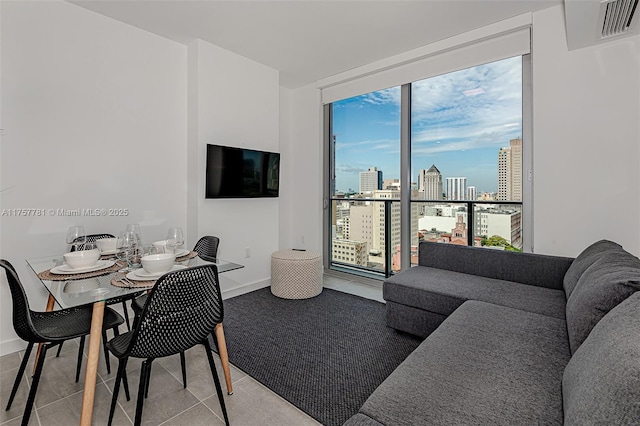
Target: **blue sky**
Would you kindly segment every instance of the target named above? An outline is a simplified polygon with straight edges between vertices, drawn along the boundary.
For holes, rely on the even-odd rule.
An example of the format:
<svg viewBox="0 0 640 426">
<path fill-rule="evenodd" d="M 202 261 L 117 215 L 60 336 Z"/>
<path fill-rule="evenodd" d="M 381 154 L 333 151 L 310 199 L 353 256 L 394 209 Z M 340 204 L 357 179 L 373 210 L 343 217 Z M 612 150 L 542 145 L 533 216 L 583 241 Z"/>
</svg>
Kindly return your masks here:
<svg viewBox="0 0 640 426">
<path fill-rule="evenodd" d="M 420 169 L 428 169 L 433 163 L 441 171 L 444 182 L 447 177 L 467 177 L 467 186 L 475 186 L 480 191 L 497 192 L 497 160 L 499 147 L 509 146 L 509 140 L 522 136 L 522 101 L 521 58 L 517 57 L 470 68 L 416 82 L 412 85 L 412 181 L 416 181 Z M 360 172 L 374 166 L 383 171 L 383 179 L 399 178 L 400 164 L 400 87 L 395 87 L 333 103 L 333 133 L 336 137 L 336 191 L 358 190 Z"/>
</svg>

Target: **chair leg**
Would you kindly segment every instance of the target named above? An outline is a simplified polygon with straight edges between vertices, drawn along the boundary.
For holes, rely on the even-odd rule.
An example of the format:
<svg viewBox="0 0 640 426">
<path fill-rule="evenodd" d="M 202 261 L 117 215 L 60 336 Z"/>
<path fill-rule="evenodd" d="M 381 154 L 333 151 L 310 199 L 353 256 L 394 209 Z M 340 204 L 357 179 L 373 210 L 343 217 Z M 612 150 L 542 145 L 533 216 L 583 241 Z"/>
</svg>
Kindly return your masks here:
<svg viewBox="0 0 640 426">
<path fill-rule="evenodd" d="M 33 376 L 32 381 L 31 388 L 25 408 L 24 414 L 22 420 L 22 425 L 24 426 L 28 425 L 29 420 L 34 403 L 38 385 L 41 375 L 47 351 L 51 346 L 50 344 L 43 346 L 36 366 L 36 370 Z"/>
<path fill-rule="evenodd" d="M 187 389 L 187 384 L 186 367 L 185 352 L 180 352 L 180 357 L 182 373 L 183 383 L 183 388 Z"/>
<path fill-rule="evenodd" d="M 149 363 L 149 367 L 148 367 L 146 383 L 145 391 L 144 395 L 145 399 L 148 397 L 148 393 L 150 384 L 150 379 L 153 359 L 148 359 Z"/>
<path fill-rule="evenodd" d="M 110 374 L 110 360 L 109 353 L 108 349 L 106 345 L 107 341 L 107 337 L 106 330 L 103 330 L 102 333 L 103 350 L 104 350 L 105 359 L 107 370 L 107 374 Z"/>
<path fill-rule="evenodd" d="M 129 401 L 130 401 L 130 395 L 128 381 L 126 371 L 126 367 L 125 370 L 123 372 L 123 376 L 122 381 L 123 379 L 123 384 L 125 391 L 126 400 Z"/>
<path fill-rule="evenodd" d="M 145 397 L 145 392 L 148 388 L 149 374 L 151 365 L 150 360 L 145 360 L 142 364 L 137 400 L 135 417 L 134 426 L 138 426 L 141 425 L 142 412 L 143 408 L 143 404 Z"/>
<path fill-rule="evenodd" d="M 109 415 L 108 422 L 108 426 L 111 426 L 114 414 L 120 387 L 120 383 L 123 377 L 123 375 L 126 370 L 126 366 L 128 358 L 125 358 L 118 361 L 118 369 L 114 386 Z M 128 389 L 127 392 L 128 395 Z"/>
<path fill-rule="evenodd" d="M 65 342 L 61 342 L 59 345 L 56 355 L 56 357 L 60 357 L 59 356 L 61 352 L 61 348 L 62 350 L 63 344 Z"/>
<path fill-rule="evenodd" d="M 34 344 L 33 342 L 29 342 L 19 368 L 10 396 L 6 409 L 7 412 L 10 409 L 20 384 L 23 375 L 27 365 L 30 354 L 33 348 Z"/>
<path fill-rule="evenodd" d="M 214 361 L 212 354 L 212 349 L 209 342 L 206 338 L 203 343 L 205 347 L 210 368 L 213 377 L 216 390 L 221 408 L 224 418 L 226 426 L 229 426 L 229 421 L 225 403 L 222 389 L 220 381 L 218 377 Z"/>
<path fill-rule="evenodd" d="M 127 327 L 127 331 L 131 331 L 131 327 L 130 322 L 128 311 L 125 301 L 122 301 L 123 311 Z"/>
<path fill-rule="evenodd" d="M 85 336 L 82 336 L 80 339 L 78 354 L 76 373 L 75 382 L 78 383 L 80 375 L 81 367 L 82 363 L 83 353 L 85 341 Z"/>
</svg>

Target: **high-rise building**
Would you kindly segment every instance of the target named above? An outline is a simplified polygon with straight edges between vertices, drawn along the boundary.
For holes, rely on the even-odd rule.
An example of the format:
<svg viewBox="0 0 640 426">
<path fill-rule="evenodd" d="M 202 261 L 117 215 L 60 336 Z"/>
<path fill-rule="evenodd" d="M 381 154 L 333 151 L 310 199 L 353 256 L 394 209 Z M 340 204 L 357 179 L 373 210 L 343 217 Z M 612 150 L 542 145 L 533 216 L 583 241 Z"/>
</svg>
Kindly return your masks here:
<svg viewBox="0 0 640 426">
<path fill-rule="evenodd" d="M 390 211 L 391 217 L 389 218 L 390 228 L 390 235 L 391 241 L 386 241 L 385 236 L 385 202 L 374 202 L 373 215 L 373 231 L 372 235 L 373 239 L 373 248 L 378 250 L 383 253 L 387 246 L 391 249 L 400 246 L 401 236 L 401 208 L 399 200 L 398 202 L 392 202 L 390 206 Z M 410 215 L 411 225 L 411 245 L 418 246 L 418 203 L 411 203 L 411 210 Z M 387 199 L 400 199 L 400 192 L 392 190 L 382 190 L 374 192 L 374 198 L 382 200 Z M 417 194 L 412 194 L 412 196 L 417 196 Z"/>
<path fill-rule="evenodd" d="M 373 225 L 373 203 L 367 202 L 360 205 L 352 205 L 350 208 L 350 212 L 348 220 L 345 220 L 345 224 L 344 239 L 349 240 L 364 242 L 368 244 L 368 247 L 372 247 L 374 230 Z"/>
<path fill-rule="evenodd" d="M 519 138 L 510 140 L 510 146 L 506 147 L 500 148 L 498 154 L 498 189 L 497 200 L 502 201 L 522 201 L 522 139 Z"/>
<path fill-rule="evenodd" d="M 447 188 L 446 192 L 447 200 L 466 200 L 467 177 L 452 177 L 450 178 L 446 178 Z"/>
<path fill-rule="evenodd" d="M 476 201 L 477 199 L 477 190 L 475 186 L 468 186 L 466 190 L 466 199 L 472 201 Z"/>
<path fill-rule="evenodd" d="M 512 190 L 511 200 L 518 201 L 522 201 L 522 138 L 518 138 L 510 141 L 511 157 L 511 192 Z"/>
<path fill-rule="evenodd" d="M 368 171 L 364 172 L 360 172 L 359 176 L 360 184 L 359 193 L 372 193 L 377 190 L 381 190 L 383 182 L 382 171 L 377 170 L 377 167 L 370 167 Z"/>
<path fill-rule="evenodd" d="M 418 190 L 421 196 L 420 198 L 428 200 L 442 200 L 443 188 L 442 175 L 435 165 L 432 165 L 429 169 L 425 170 L 425 169 L 420 170 L 418 180 Z"/>
</svg>

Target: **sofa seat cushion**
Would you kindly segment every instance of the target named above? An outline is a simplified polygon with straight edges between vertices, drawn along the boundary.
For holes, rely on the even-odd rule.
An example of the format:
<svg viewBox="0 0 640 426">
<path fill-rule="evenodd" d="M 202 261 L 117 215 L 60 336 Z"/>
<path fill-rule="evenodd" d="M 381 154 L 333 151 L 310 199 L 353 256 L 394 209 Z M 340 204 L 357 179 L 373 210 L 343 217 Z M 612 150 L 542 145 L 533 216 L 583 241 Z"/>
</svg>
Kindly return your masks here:
<svg viewBox="0 0 640 426">
<path fill-rule="evenodd" d="M 560 319 L 478 301 L 467 301 L 448 318 L 372 393 L 359 412 L 378 422 L 389 425 L 442 424 L 546 424 L 562 424 L 563 416 L 561 387 L 563 370 L 569 360 L 569 349 L 565 322 Z"/>
<path fill-rule="evenodd" d="M 566 425 L 628 425 L 640 423 L 640 292 L 636 292 L 602 318 L 576 352 L 565 369 L 563 381 L 563 393 Z"/>
<path fill-rule="evenodd" d="M 434 268 L 421 266 L 416 266 L 386 280 L 383 287 L 383 296 L 385 300 L 394 302 L 448 316 L 467 300 L 475 300 L 487 302 L 553 317 L 561 319 L 565 319 L 565 294 L 563 290 L 540 287 Z"/>
</svg>

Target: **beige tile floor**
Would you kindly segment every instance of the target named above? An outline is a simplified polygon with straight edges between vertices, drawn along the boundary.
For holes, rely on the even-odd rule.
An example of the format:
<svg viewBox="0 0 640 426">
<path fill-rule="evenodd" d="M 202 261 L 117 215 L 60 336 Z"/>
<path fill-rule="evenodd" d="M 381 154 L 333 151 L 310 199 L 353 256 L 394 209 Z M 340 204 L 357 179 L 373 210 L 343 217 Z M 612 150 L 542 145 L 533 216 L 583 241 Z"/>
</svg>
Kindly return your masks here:
<svg viewBox="0 0 640 426">
<path fill-rule="evenodd" d="M 156 360 L 153 367 L 149 395 L 144 404 L 143 425 L 190 425 L 223 425 L 222 415 L 203 346 L 191 348 L 186 354 L 188 387 L 184 389 L 182 385 L 179 357 L 174 356 Z M 84 359 L 80 383 L 74 383 L 77 349 L 77 341 L 65 343 L 60 357 L 55 358 L 55 349 L 48 354 L 29 425 L 39 426 L 70 425 L 79 423 L 86 355 Z M 231 370 L 234 392 L 231 396 L 227 395 L 219 359 L 214 354 L 217 369 L 225 394 L 225 401 L 231 425 L 318 425 L 318 422 L 240 370 L 232 366 Z M 20 352 L 0 357 L 0 425 L 20 425 L 31 381 L 27 373 L 23 378 L 11 410 L 4 411 L 18 367 L 24 353 Z M 111 356 L 112 372 L 108 374 L 101 354 L 98 373 L 93 425 L 106 424 L 118 360 Z M 113 425 L 132 425 L 135 412 L 135 403 L 141 360 L 131 359 L 127 367 L 132 399 L 127 402 L 121 387 Z M 379 299 L 381 294 L 380 289 L 337 278 L 325 276 L 325 286 L 358 294 L 364 297 Z"/>
</svg>

